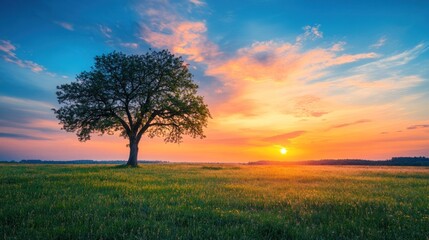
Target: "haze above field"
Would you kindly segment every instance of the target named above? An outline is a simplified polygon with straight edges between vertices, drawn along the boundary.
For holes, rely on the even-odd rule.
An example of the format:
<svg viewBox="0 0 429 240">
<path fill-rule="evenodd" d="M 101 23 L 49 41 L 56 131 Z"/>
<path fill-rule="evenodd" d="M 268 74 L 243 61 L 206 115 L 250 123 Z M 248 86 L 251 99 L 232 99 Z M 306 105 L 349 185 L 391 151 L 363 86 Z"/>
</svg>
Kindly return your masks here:
<svg viewBox="0 0 429 240">
<path fill-rule="evenodd" d="M 140 143 L 140 159 L 175 161 L 247 162 L 261 160 L 286 160 L 339 158 L 360 159 L 389 159 L 393 156 L 429 156 L 429 52 L 429 1 L 320 1 L 245 1 L 205 1 L 201 0 L 165 1 L 42 1 L 2 0 L 0 12 L 0 160 L 39 159 L 124 159 L 128 156 L 127 141 L 117 136 L 94 137 L 90 142 L 80 143 L 74 134 L 62 131 L 50 108 L 56 107 L 55 86 L 71 82 L 77 74 L 92 67 L 94 56 L 116 50 L 129 54 L 144 54 L 149 48 L 168 49 L 186 60 L 213 115 L 203 140 L 185 138 L 181 145 L 165 144 L 159 139 L 145 139 Z"/>
</svg>

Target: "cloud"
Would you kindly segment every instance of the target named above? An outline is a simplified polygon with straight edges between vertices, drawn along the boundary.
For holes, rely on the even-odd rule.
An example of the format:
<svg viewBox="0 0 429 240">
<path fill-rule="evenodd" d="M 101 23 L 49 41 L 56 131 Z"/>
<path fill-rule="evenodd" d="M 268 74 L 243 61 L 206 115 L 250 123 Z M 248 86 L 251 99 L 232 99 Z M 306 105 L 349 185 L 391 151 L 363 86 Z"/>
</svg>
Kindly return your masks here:
<svg viewBox="0 0 429 240">
<path fill-rule="evenodd" d="M 206 75 L 213 77 L 223 84 L 216 87 L 218 92 L 228 92 L 223 98 L 215 97 L 222 106 L 214 110 L 219 114 L 235 114 L 243 112 L 247 115 L 263 114 L 274 111 L 293 115 L 297 117 L 320 117 L 332 111 L 324 106 L 328 105 L 314 100 L 297 99 L 305 95 L 323 98 L 327 95 L 320 89 L 333 90 L 340 90 L 331 83 L 319 83 L 314 81 L 329 77 L 333 67 L 364 60 L 379 58 L 378 54 L 372 52 L 352 54 L 346 54 L 339 51 L 345 43 L 337 43 L 333 46 L 325 48 L 307 48 L 302 44 L 277 41 L 254 42 L 249 46 L 238 49 L 235 53 L 229 54 L 215 61 L 207 61 Z M 234 106 L 242 106 L 241 102 L 253 103 L 239 108 Z M 348 82 L 337 79 L 342 85 Z M 285 100 L 286 95 L 292 102 Z"/>
<path fill-rule="evenodd" d="M 53 116 L 50 110 L 54 107 L 53 105 L 45 102 L 37 101 L 26 99 L 8 97 L 4 96 L 0 96 L 0 132 L 7 132 L 17 134 L 22 134 L 34 136 L 40 135 L 40 133 L 49 134 L 58 133 L 60 128 L 57 121 L 53 120 Z"/>
<path fill-rule="evenodd" d="M 5 61 L 10 62 L 16 64 L 21 67 L 25 68 L 29 68 L 32 71 L 37 73 L 46 70 L 43 66 L 32 61 L 26 60 L 22 60 L 17 57 L 15 51 L 16 51 L 16 47 L 9 41 L 5 40 L 0 40 L 0 51 L 3 52 L 3 56 L 2 56 Z"/>
<path fill-rule="evenodd" d="M 139 47 L 139 44 L 138 43 L 130 42 L 123 42 L 125 43 L 120 43 L 120 45 L 124 47 L 131 48 L 135 49 Z"/>
<path fill-rule="evenodd" d="M 141 38 L 148 43 L 157 48 L 167 48 L 174 53 L 188 56 L 188 59 L 192 61 L 199 62 L 208 61 L 220 55 L 217 46 L 210 41 L 208 39 L 206 35 L 207 29 L 205 22 L 201 21 L 189 21 L 184 19 L 180 16 L 174 14 L 171 10 L 150 8 L 141 13 L 142 15 L 151 19 L 149 23 L 142 24 L 141 34 Z"/>
<path fill-rule="evenodd" d="M 421 125 L 413 125 L 408 127 L 407 129 L 409 130 L 420 129 L 425 128 L 429 128 L 429 124 L 423 124 Z"/>
<path fill-rule="evenodd" d="M 16 48 L 10 41 L 4 40 L 0 40 L 0 51 L 1 51 L 12 57 L 16 57 L 15 56 L 14 50 L 15 52 Z"/>
<path fill-rule="evenodd" d="M 337 77 L 333 77 L 326 81 L 314 83 L 313 88 L 323 89 L 324 93 L 332 97 L 336 97 L 337 101 L 343 100 L 360 102 L 362 104 L 369 104 L 367 100 L 376 101 L 374 100 L 388 99 L 388 97 L 395 97 L 397 99 L 396 91 L 417 86 L 424 81 L 422 78 L 416 75 L 408 75 L 403 76 L 400 74 L 393 74 L 385 73 L 384 76 L 379 72 L 372 73 L 366 72 L 368 73 L 351 74 L 347 74 Z"/>
<path fill-rule="evenodd" d="M 70 31 L 74 31 L 74 27 L 71 23 L 56 21 L 54 23 L 60 26 L 65 29 Z"/>
<path fill-rule="evenodd" d="M 99 25 L 99 29 L 102 34 L 107 38 L 111 38 L 112 37 L 111 33 L 112 35 L 112 29 L 107 26 L 101 25 Z"/>
<path fill-rule="evenodd" d="M 52 140 L 48 138 L 46 138 L 33 136 L 29 135 L 21 134 L 10 133 L 0 132 L 0 138 L 11 138 L 21 140 Z"/>
<path fill-rule="evenodd" d="M 383 36 L 384 37 L 382 37 L 375 43 L 370 46 L 370 48 L 374 48 L 377 49 L 381 47 L 382 46 L 384 46 L 387 40 L 387 38 Z"/>
<path fill-rule="evenodd" d="M 332 51 L 337 52 L 345 50 L 344 49 L 345 44 L 346 46 L 346 42 L 342 41 L 339 42 L 333 45 L 330 49 Z"/>
<path fill-rule="evenodd" d="M 425 81 L 424 77 L 418 75 L 416 69 L 412 69 L 412 66 L 404 66 L 418 57 L 427 50 L 424 44 L 419 44 L 409 49 L 397 54 L 378 58 L 377 60 L 337 72 L 332 76 L 327 77 L 322 81 L 315 82 L 311 85 L 315 88 L 322 89 L 325 94 L 331 98 L 335 97 L 336 101 L 342 101 L 347 100 L 347 102 L 362 105 L 375 104 L 390 101 L 394 99 L 398 99 L 399 90 L 409 89 L 423 84 Z"/>
<path fill-rule="evenodd" d="M 277 142 L 275 143 L 282 142 L 286 142 L 291 139 L 293 138 L 297 138 L 307 132 L 305 131 L 292 131 L 294 132 L 290 132 L 283 134 L 277 135 L 261 139 L 268 142 Z"/>
<path fill-rule="evenodd" d="M 391 56 L 382 58 L 382 59 L 363 65 L 355 69 L 358 71 L 363 72 L 373 71 L 383 69 L 388 69 L 404 65 L 410 62 L 429 49 L 428 45 L 425 43 L 420 43 L 413 48 Z"/>
<path fill-rule="evenodd" d="M 310 26 L 310 25 L 303 27 L 304 33 L 300 35 L 296 38 L 296 42 L 299 43 L 309 39 L 311 40 L 315 40 L 321 38 L 323 38 L 323 31 L 322 33 L 319 29 L 320 27 L 320 23 L 319 25 Z"/>
<path fill-rule="evenodd" d="M 46 70 L 43 66 L 31 61 L 27 60 L 21 60 L 17 58 L 13 58 L 6 56 L 4 56 L 4 60 L 8 62 L 14 63 L 21 67 L 31 69 L 32 71 L 37 73 Z"/>
<path fill-rule="evenodd" d="M 0 101 L 1 103 L 5 103 L 9 106 L 16 106 L 21 108 L 23 107 L 27 107 L 31 106 L 31 109 L 50 109 L 54 107 L 55 106 L 51 104 L 46 102 L 38 101 L 29 99 L 10 97 L 4 96 L 0 96 Z"/>
<path fill-rule="evenodd" d="M 372 121 L 367 119 L 363 119 L 361 120 L 360 120 L 353 122 L 340 124 L 332 126 L 330 129 L 339 128 L 347 127 L 350 126 L 360 124 L 371 122 Z"/>
<path fill-rule="evenodd" d="M 290 140 L 298 137 L 306 133 L 306 131 L 294 131 L 292 132 L 267 137 L 255 136 L 240 137 L 222 138 L 209 138 L 204 142 L 209 143 L 223 145 L 229 145 L 227 146 L 236 145 L 234 146 L 240 145 L 265 146 L 275 144 L 288 144 Z"/>
<path fill-rule="evenodd" d="M 244 82 L 245 81 L 276 81 L 283 82 L 300 80 L 310 80 L 320 76 L 317 74 L 329 67 L 354 62 L 362 59 L 375 58 L 379 55 L 374 53 L 350 54 L 337 55 L 337 53 L 328 49 L 317 48 L 305 51 L 300 44 L 295 44 L 273 41 L 268 41 L 264 42 L 254 42 L 251 46 L 239 49 L 235 55 L 227 60 L 210 65 L 206 73 L 212 76 L 216 76 L 229 82 L 234 81 Z"/>
<path fill-rule="evenodd" d="M 324 115 L 330 113 L 321 109 L 323 109 L 323 104 L 321 103 L 321 99 L 322 98 L 311 95 L 305 95 L 303 96 L 298 96 L 290 101 L 294 103 L 289 111 L 289 112 L 293 114 L 298 117 L 320 117 Z"/>
<path fill-rule="evenodd" d="M 197 6 L 203 6 L 207 4 L 203 1 L 201 0 L 189 0 L 189 2 Z"/>
</svg>

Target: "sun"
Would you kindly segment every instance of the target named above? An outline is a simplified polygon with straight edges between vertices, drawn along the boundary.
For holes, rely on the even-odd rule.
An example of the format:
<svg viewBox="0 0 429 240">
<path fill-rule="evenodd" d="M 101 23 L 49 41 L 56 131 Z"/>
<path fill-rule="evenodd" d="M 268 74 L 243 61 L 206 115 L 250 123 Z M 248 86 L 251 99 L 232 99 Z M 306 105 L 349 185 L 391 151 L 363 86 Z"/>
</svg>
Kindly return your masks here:
<svg viewBox="0 0 429 240">
<path fill-rule="evenodd" d="M 287 153 L 287 149 L 285 148 L 281 148 L 280 151 L 280 153 L 284 155 L 285 154 Z"/>
</svg>

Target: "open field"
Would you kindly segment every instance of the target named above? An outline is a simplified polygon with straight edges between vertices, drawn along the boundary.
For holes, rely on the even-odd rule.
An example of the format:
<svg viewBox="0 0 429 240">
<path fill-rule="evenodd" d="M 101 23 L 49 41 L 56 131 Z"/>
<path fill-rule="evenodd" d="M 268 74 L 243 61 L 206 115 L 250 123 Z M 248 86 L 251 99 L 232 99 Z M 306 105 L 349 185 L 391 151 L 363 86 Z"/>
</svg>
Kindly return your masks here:
<svg viewBox="0 0 429 240">
<path fill-rule="evenodd" d="M 143 165 L 139 168 L 131 169 L 111 166 L 65 165 L 23 165 L 2 164 L 0 168 L 0 238 L 9 239 L 225 239 L 429 239 L 429 167 L 401 167 L 263 166 L 205 164 L 171 164 Z"/>
</svg>

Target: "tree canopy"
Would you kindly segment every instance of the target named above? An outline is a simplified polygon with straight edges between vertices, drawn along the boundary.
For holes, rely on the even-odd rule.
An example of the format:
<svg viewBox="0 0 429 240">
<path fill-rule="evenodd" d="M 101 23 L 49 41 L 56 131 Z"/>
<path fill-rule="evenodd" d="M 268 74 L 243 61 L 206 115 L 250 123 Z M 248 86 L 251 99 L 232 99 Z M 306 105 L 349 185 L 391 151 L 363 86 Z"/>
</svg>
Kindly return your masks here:
<svg viewBox="0 0 429 240">
<path fill-rule="evenodd" d="M 149 138 L 158 137 L 163 137 L 165 142 L 181 142 L 183 135 L 204 138 L 203 128 L 206 127 L 210 112 L 202 97 L 197 94 L 198 85 L 192 79 L 192 75 L 181 57 L 176 57 L 167 50 L 151 51 L 142 55 L 127 55 L 119 52 L 115 52 L 95 57 L 95 63 L 91 70 L 83 72 L 76 76 L 76 81 L 58 86 L 56 94 L 61 107 L 53 110 L 65 130 L 69 132 L 76 132 L 79 140 L 84 141 L 90 140 L 92 133 L 106 134 L 112 134 L 119 131 L 121 136 L 129 139 L 130 154 L 127 165 L 137 166 L 138 144 L 145 133 Z"/>
</svg>

